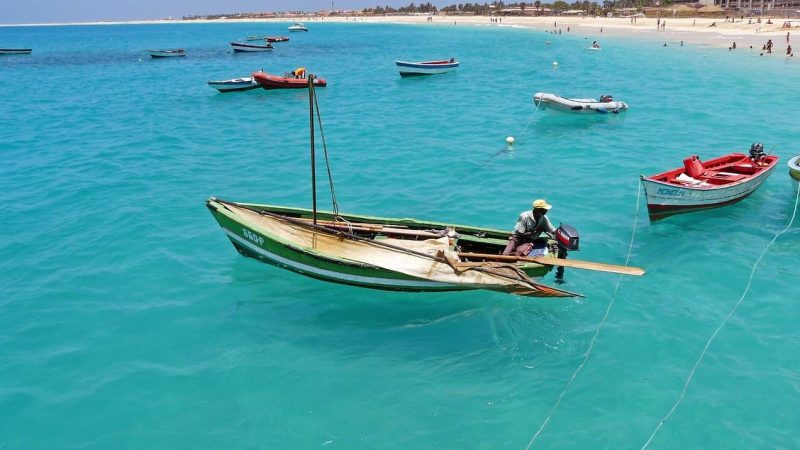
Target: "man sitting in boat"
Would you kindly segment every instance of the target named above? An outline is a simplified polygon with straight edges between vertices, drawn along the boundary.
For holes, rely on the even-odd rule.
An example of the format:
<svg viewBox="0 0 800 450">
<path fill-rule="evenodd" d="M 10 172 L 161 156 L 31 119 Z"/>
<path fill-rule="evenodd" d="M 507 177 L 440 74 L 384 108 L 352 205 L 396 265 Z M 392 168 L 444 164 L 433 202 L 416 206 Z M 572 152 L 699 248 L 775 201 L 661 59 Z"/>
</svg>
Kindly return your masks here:
<svg viewBox="0 0 800 450">
<path fill-rule="evenodd" d="M 291 72 L 291 74 L 297 79 L 304 79 L 306 70 L 304 67 L 300 67 Z"/>
<path fill-rule="evenodd" d="M 600 45 L 596 42 L 598 41 L 594 41 L 592 44 L 592 48 L 600 49 Z"/>
<path fill-rule="evenodd" d="M 532 204 L 532 210 L 522 212 L 519 217 L 514 230 L 502 255 L 507 255 L 526 256 L 533 246 L 524 244 L 532 244 L 539 237 L 541 233 L 545 233 L 550 239 L 554 239 L 556 230 L 546 216 L 551 207 L 544 199 L 537 199 Z"/>
</svg>

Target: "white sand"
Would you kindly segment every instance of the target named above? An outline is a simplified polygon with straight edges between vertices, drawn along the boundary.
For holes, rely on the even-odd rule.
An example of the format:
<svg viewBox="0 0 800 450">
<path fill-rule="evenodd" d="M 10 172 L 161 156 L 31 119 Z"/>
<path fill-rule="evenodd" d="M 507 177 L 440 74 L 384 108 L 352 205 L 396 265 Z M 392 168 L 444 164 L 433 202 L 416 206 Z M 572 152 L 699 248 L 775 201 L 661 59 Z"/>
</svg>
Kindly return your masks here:
<svg viewBox="0 0 800 450">
<path fill-rule="evenodd" d="M 310 23 L 317 22 L 398 23 L 418 24 L 429 26 L 462 26 L 473 25 L 496 26 L 516 26 L 540 29 L 548 31 L 561 29 L 562 33 L 566 33 L 569 26 L 571 34 L 582 35 L 601 42 L 603 36 L 620 36 L 657 41 L 661 44 L 680 45 L 680 41 L 689 44 L 728 48 L 736 41 L 737 49 L 749 51 L 749 47 L 760 53 L 763 45 L 771 38 L 774 44 L 772 56 L 785 56 L 787 44 L 786 35 L 790 32 L 790 44 L 794 47 L 800 46 L 800 19 L 790 23 L 797 28 L 783 29 L 783 23 L 792 19 L 772 18 L 772 25 L 766 24 L 767 17 L 762 17 L 762 23 L 758 24 L 754 18 L 750 25 L 747 18 L 731 23 L 722 18 L 662 18 L 666 23 L 665 31 L 656 31 L 657 18 L 637 18 L 634 25 L 629 18 L 583 17 L 554 16 L 546 17 L 502 17 L 502 23 L 493 23 L 488 16 L 433 16 L 431 23 L 426 16 L 317 17 L 310 15 L 303 17 L 288 17 L 272 19 L 173 20 L 102 22 L 59 24 L 27 24 L 28 26 L 63 25 L 92 25 L 135 24 L 247 22 L 260 23 L 290 23 L 294 20 Z"/>
</svg>

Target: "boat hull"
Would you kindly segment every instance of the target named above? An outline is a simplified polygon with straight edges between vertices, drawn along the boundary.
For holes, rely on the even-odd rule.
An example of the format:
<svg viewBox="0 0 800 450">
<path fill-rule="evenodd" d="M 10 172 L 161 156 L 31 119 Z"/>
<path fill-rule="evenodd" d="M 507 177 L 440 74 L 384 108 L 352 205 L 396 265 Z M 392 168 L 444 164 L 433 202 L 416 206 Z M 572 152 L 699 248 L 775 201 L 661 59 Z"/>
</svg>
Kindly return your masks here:
<svg viewBox="0 0 800 450">
<path fill-rule="evenodd" d="M 32 49 L 22 49 L 20 48 L 16 49 L 8 48 L 0 48 L 0 55 L 21 55 L 30 54 L 32 53 Z"/>
<path fill-rule="evenodd" d="M 186 55 L 185 51 L 181 50 L 148 50 L 148 52 L 152 58 L 164 58 L 181 57 L 185 57 Z"/>
<path fill-rule="evenodd" d="M 209 81 L 208 85 L 222 93 L 229 92 L 244 91 L 259 88 L 260 86 L 256 83 L 252 77 L 238 79 L 218 81 Z"/>
<path fill-rule="evenodd" d="M 308 79 L 301 79 L 282 77 L 262 72 L 255 72 L 253 75 L 254 80 L 264 89 L 268 90 L 277 89 L 306 89 L 308 86 Z M 326 87 L 328 82 L 324 79 L 318 78 L 314 78 L 313 82 L 315 87 Z"/>
<path fill-rule="evenodd" d="M 422 76 L 440 74 L 446 73 L 452 71 L 458 67 L 460 63 L 458 62 L 444 62 L 440 61 L 432 62 L 414 62 L 396 61 L 396 65 L 401 76 L 402 77 Z"/>
<path fill-rule="evenodd" d="M 794 157 L 790 160 L 788 164 L 790 177 L 792 181 L 794 188 L 796 189 L 800 188 L 800 155 Z"/>
<path fill-rule="evenodd" d="M 776 157 L 775 162 L 753 176 L 731 184 L 719 186 L 708 185 L 704 186 L 681 186 L 674 183 L 656 180 L 657 176 L 651 177 L 641 177 L 646 196 L 649 217 L 652 222 L 677 214 L 721 207 L 736 203 L 751 195 L 768 177 L 775 167 Z"/>
<path fill-rule="evenodd" d="M 629 106 L 624 102 L 619 101 L 601 102 L 594 99 L 569 99 L 555 94 L 543 93 L 536 93 L 533 97 L 534 104 L 537 109 L 550 110 L 574 114 L 594 115 L 611 113 L 615 114 L 626 111 Z"/>
<path fill-rule="evenodd" d="M 211 213 L 238 252 L 259 261 L 310 277 L 330 282 L 374 289 L 415 292 L 446 291 L 457 291 L 481 288 L 462 284 L 452 284 L 414 277 L 379 267 L 347 260 L 295 247 L 291 243 L 283 242 L 227 210 L 218 200 L 213 198 L 205 202 Z M 345 215 L 348 221 L 363 223 L 385 224 L 390 223 L 394 224 L 403 223 L 424 228 L 442 228 L 447 225 L 433 222 L 420 222 L 410 219 L 397 219 L 352 215 Z M 280 207 L 267 205 L 238 204 L 249 208 L 283 214 L 294 217 L 310 218 L 312 212 L 306 209 Z M 540 277 L 546 275 L 553 267 L 530 263 L 524 263 L 517 266 L 530 277 Z M 329 220 L 334 217 L 330 212 L 318 212 L 318 220 Z M 502 235 L 504 231 L 484 229 L 484 232 Z"/>
<path fill-rule="evenodd" d="M 230 44 L 233 50 L 238 53 L 257 52 L 268 52 L 273 50 L 273 47 L 270 45 L 257 45 L 237 43 L 231 42 Z"/>
</svg>

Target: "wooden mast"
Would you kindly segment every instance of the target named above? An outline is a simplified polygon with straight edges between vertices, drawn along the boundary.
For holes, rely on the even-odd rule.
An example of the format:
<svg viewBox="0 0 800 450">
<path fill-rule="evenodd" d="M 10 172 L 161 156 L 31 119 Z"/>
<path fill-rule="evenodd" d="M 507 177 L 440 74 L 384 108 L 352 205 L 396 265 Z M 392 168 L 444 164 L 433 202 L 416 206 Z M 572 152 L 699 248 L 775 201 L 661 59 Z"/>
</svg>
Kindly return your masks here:
<svg viewBox="0 0 800 450">
<path fill-rule="evenodd" d="M 309 101 L 310 136 L 311 156 L 311 171 L 312 193 L 312 211 L 313 224 L 317 225 L 317 209 L 316 186 L 315 161 L 314 120 L 314 96 L 313 75 L 309 74 L 308 77 Z"/>
</svg>

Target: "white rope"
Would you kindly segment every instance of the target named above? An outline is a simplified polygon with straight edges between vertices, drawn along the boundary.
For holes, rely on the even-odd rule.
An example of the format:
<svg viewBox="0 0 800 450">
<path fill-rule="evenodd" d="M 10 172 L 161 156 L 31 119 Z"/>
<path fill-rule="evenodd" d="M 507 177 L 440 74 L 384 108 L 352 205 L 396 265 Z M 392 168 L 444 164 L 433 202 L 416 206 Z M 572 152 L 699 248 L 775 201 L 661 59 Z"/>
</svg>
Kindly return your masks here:
<svg viewBox="0 0 800 450">
<path fill-rule="evenodd" d="M 684 384 L 680 394 L 677 400 L 667 414 L 663 417 L 641 449 L 646 449 L 650 444 L 659 430 L 675 411 L 683 400 L 687 392 L 690 383 L 695 373 L 705 356 L 712 342 L 734 314 L 742 302 L 749 291 L 756 270 L 762 259 L 774 242 L 792 226 L 797 212 L 798 200 L 800 200 L 800 189 L 798 189 L 793 213 L 788 225 L 782 230 L 776 234 L 757 259 L 751 270 L 749 279 L 745 290 L 742 295 L 724 319 L 711 335 L 691 370 Z"/>
<path fill-rule="evenodd" d="M 537 431 L 533 436 L 524 450 L 530 450 L 535 441 L 545 428 L 579 373 L 583 369 L 595 346 L 598 335 L 606 322 L 615 302 L 615 296 L 618 290 L 623 275 L 620 275 L 611 296 L 611 300 L 608 305 L 604 315 L 602 319 L 598 325 L 587 350 L 584 354 L 583 359 L 570 378 L 559 396 L 556 402 L 549 412 L 546 418 Z M 638 222 L 641 188 L 641 183 L 637 191 L 636 211 L 634 219 L 634 224 L 628 251 L 624 265 L 627 266 L 632 252 Z"/>
</svg>

